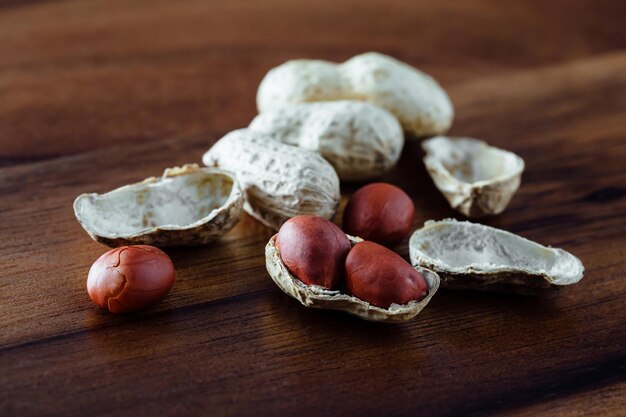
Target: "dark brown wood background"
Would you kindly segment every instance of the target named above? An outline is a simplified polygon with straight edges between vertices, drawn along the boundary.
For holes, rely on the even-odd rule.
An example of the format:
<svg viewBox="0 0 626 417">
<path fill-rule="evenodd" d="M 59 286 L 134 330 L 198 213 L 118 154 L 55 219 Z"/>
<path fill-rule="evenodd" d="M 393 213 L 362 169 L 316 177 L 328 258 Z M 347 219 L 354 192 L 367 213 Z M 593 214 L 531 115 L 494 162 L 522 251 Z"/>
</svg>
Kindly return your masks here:
<svg viewBox="0 0 626 417">
<path fill-rule="evenodd" d="M 299 2 L 288 0 L 208 2 L 198 1 L 59 0 L 49 1 L 12 0 L 0 2 L 0 416 L 70 415 L 276 415 L 583 416 L 626 415 L 626 7 L 623 1 L 432 1 L 368 0 Z M 248 217 L 220 242 L 206 247 L 169 250 L 178 271 L 178 280 L 166 300 L 140 314 L 113 316 L 95 308 L 84 288 L 89 266 L 106 248 L 90 240 L 73 217 L 72 201 L 80 192 L 101 192 L 160 173 L 167 167 L 200 160 L 201 154 L 223 133 L 246 125 L 255 114 L 255 90 L 266 70 L 288 59 L 305 57 L 341 60 L 370 49 L 390 54 L 434 75 L 450 93 L 457 113 L 451 134 L 479 137 L 520 154 L 528 163 L 521 189 L 506 212 L 486 222 L 543 243 L 565 248 L 581 258 L 587 269 L 583 281 L 554 295 L 534 298 L 442 290 L 416 319 L 403 325 L 374 325 L 340 313 L 306 309 L 277 289 L 265 272 L 263 247 L 272 232 Z M 416 228 L 428 219 L 455 217 L 424 171 L 418 142 L 410 141 L 396 170 L 383 179 L 402 186 L 416 199 Z M 355 186 L 344 186 L 344 202 Z M 406 243 L 398 251 L 407 256 Z"/>
</svg>

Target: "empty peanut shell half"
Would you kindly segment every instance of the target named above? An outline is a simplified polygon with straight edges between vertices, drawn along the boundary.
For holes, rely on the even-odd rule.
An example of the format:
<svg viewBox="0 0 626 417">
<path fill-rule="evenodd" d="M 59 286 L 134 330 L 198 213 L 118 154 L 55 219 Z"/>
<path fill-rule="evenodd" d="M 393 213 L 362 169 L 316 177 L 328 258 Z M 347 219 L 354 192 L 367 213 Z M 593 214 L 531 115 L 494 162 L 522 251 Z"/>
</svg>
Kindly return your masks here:
<svg viewBox="0 0 626 417">
<path fill-rule="evenodd" d="M 468 138 L 453 138 L 442 136 L 438 136 L 422 142 L 422 146 L 425 152 L 424 162 L 428 171 L 436 186 L 444 195 L 453 208 L 468 217 L 478 217 L 502 213 L 519 187 L 524 166 L 524 161 L 514 153 L 490 146 L 480 140 Z"/>
<path fill-rule="evenodd" d="M 271 139 L 268 135 L 248 129 L 239 129 L 229 133 L 212 146 L 203 156 L 204 165 L 222 168 L 234 172 L 243 189 L 245 199 L 244 210 L 267 226 L 278 230 L 285 221 L 292 217 L 303 214 L 315 215 L 328 219 L 333 217 L 338 207 L 340 198 L 340 188 L 339 179 L 334 169 L 325 159 L 315 152 L 286 144 Z"/>
<path fill-rule="evenodd" d="M 418 136 L 430 136 L 443 133 L 448 130 L 452 122 L 454 111 L 449 97 L 435 79 L 411 66 L 385 55 L 373 51 L 355 56 L 341 64 L 326 61 L 301 59 L 289 61 L 269 71 L 260 84 L 257 94 L 257 107 L 260 113 L 289 104 L 306 102 L 344 100 L 360 100 L 383 107 L 398 119 L 404 130 Z"/>
<path fill-rule="evenodd" d="M 241 217 L 243 202 L 243 195 L 238 182 L 232 173 L 213 168 L 201 168 L 196 165 L 186 165 L 180 168 L 167 169 L 161 178 L 151 177 L 139 183 L 124 186 L 104 194 L 81 194 L 74 202 L 74 214 L 82 226 L 94 240 L 112 247 L 131 244 L 146 244 L 159 246 L 195 245 L 209 243 L 231 230 Z"/>
<path fill-rule="evenodd" d="M 276 234 L 267 243 L 265 250 L 267 270 L 271 278 L 283 292 L 296 299 L 306 307 L 339 310 L 369 321 L 386 322 L 403 322 L 412 319 L 427 305 L 438 289 L 440 280 L 436 273 L 428 269 L 420 267 L 415 268 L 424 276 L 429 288 L 428 296 L 419 301 L 412 301 L 403 305 L 393 304 L 387 309 L 375 306 L 355 297 L 336 290 L 331 290 L 313 285 L 307 285 L 290 273 L 282 261 L 276 243 Z M 347 235 L 353 246 L 363 240 Z"/>
<path fill-rule="evenodd" d="M 378 177 L 394 167 L 400 156 L 404 143 L 404 134 L 398 121 L 391 113 L 377 106 L 359 101 L 342 100 L 338 101 L 294 104 L 276 108 L 260 114 L 251 122 L 249 129 L 267 134 L 272 138 L 281 142 L 318 152 L 334 167 L 341 180 L 364 180 Z"/>
<path fill-rule="evenodd" d="M 583 278 L 584 267 L 578 258 L 562 249 L 546 247 L 519 236 L 503 230 L 479 224 L 448 219 L 440 221 L 429 221 L 420 229 L 414 232 L 409 243 L 411 264 L 436 271 L 441 278 L 442 288 L 503 291 L 524 294 L 537 294 L 546 290 L 576 283 Z"/>
</svg>

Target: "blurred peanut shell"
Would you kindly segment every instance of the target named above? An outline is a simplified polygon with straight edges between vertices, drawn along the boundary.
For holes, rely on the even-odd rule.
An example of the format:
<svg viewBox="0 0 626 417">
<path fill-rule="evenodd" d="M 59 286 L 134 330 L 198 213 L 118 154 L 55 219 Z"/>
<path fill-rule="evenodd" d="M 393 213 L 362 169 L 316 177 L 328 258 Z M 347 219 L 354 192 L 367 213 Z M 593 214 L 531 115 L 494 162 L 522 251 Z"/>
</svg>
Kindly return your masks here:
<svg viewBox="0 0 626 417">
<path fill-rule="evenodd" d="M 261 82 L 257 94 L 257 107 L 260 113 L 290 104 L 308 102 L 344 100 L 360 100 L 382 107 L 391 113 L 398 119 L 404 130 L 418 136 L 430 136 L 443 133 L 448 130 L 451 125 L 454 113 L 450 99 L 441 86 L 430 76 L 410 66 L 391 57 L 378 53 L 370 52 L 355 56 L 341 64 L 326 61 L 301 59 L 289 61 L 269 71 Z"/>
</svg>

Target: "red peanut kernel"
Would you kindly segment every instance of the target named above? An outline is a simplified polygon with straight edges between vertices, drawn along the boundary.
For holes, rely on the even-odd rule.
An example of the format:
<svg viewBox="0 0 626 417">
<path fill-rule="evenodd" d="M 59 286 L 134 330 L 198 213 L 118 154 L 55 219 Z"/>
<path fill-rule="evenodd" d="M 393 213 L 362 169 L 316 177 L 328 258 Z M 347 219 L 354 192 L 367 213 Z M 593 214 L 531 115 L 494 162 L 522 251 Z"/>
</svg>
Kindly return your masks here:
<svg viewBox="0 0 626 417">
<path fill-rule="evenodd" d="M 169 256 L 156 247 L 145 245 L 135 245 L 116 248 L 104 253 L 92 266 L 88 274 L 87 289 L 92 300 L 99 306 L 107 309 L 113 313 L 120 313 L 138 310 L 155 303 L 163 298 L 170 290 L 175 280 L 175 272 L 173 264 Z"/>
<path fill-rule="evenodd" d="M 290 219 L 282 225 L 277 235 L 276 242 L 282 261 L 290 272 L 307 285 L 315 285 L 330 289 L 336 289 L 342 285 L 345 273 L 344 269 L 346 257 L 352 246 L 346 235 L 341 229 L 331 222 L 320 217 L 308 215 L 301 215 Z"/>
<path fill-rule="evenodd" d="M 412 229 L 415 207 L 410 197 L 401 189 L 393 185 L 385 183 L 371 183 L 357 190 L 350 199 L 345 209 L 343 217 L 343 227 L 346 233 L 388 246 L 397 244 L 407 237 Z"/>
<path fill-rule="evenodd" d="M 402 305 L 414 300 L 421 300 L 428 294 L 429 289 L 424 277 L 401 257 L 393 251 L 373 242 L 365 241 L 356 244 L 349 253 L 346 259 L 346 289 L 352 295 L 373 305 L 383 308 L 387 308 L 393 303 Z"/>
</svg>

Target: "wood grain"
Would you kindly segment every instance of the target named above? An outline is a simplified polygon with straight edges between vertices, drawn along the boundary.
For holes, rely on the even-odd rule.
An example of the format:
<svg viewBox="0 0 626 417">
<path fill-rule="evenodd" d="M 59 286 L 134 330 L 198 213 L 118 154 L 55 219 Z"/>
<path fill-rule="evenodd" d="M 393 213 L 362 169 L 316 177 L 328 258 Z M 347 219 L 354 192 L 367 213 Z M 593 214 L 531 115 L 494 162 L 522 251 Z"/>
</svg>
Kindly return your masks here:
<svg viewBox="0 0 626 417">
<path fill-rule="evenodd" d="M 626 392 L 626 383 L 619 383 L 600 389 L 596 389 L 576 394 L 578 395 L 551 399 L 539 404 L 533 404 L 527 407 L 523 407 L 509 414 L 512 417 L 528 417 L 540 415 L 548 415 L 558 417 L 566 416 L 579 417 L 599 417 L 607 415 L 607 410 L 615 410 L 617 415 L 623 411 L 624 399 L 624 392 Z"/>
<path fill-rule="evenodd" d="M 394 55 L 435 75 L 445 85 L 474 76 L 488 77 L 495 74 L 608 51 L 626 45 L 622 19 L 626 8 L 621 1 L 567 1 L 567 19 L 562 1 L 521 2 L 505 6 L 496 1 L 475 0 L 458 2 L 392 0 L 388 1 L 294 2 L 289 0 L 208 2 L 195 0 L 174 7 L 170 1 L 70 0 L 45 2 L 5 8 L 0 15 L 0 120 L 0 165 L 51 158 L 97 148 L 140 141 L 150 142 L 173 135 L 198 133 L 209 128 L 224 132 L 247 124 L 255 114 L 254 91 L 266 70 L 288 59 L 304 57 L 343 60 L 366 50 L 376 50 Z"/>
<path fill-rule="evenodd" d="M 61 1 L 11 2 L 0 9 L 0 215 L 0 416 L 73 415 L 436 415 L 441 416 L 620 415 L 625 408 L 626 360 L 626 169 L 626 52 L 618 2 L 572 2 L 565 20 L 557 2 L 541 1 L 541 14 L 531 1 L 506 6 L 498 2 L 363 2 L 295 4 L 273 0 L 265 4 L 184 2 Z M 164 301 L 138 314 L 113 316 L 95 308 L 85 292 L 86 275 L 90 265 L 106 248 L 90 240 L 73 217 L 72 201 L 81 192 L 104 191 L 160 173 L 166 167 L 199 161 L 203 152 L 226 131 L 245 125 L 254 113 L 254 95 L 259 79 L 270 66 L 297 55 L 343 59 L 364 49 L 378 49 L 425 68 L 443 80 L 455 104 L 456 118 L 451 134 L 479 137 L 520 154 L 527 162 L 521 188 L 505 213 L 484 222 L 572 252 L 581 258 L 587 270 L 582 282 L 552 295 L 534 298 L 442 290 L 414 321 L 396 326 L 367 323 L 340 313 L 306 309 L 277 289 L 265 272 L 263 247 L 273 232 L 248 217 L 218 243 L 203 247 L 168 250 L 177 268 L 178 282 Z M 415 228 L 427 220 L 456 216 L 422 168 L 420 144 L 410 137 L 399 165 L 382 179 L 402 186 L 416 201 Z M 342 206 L 359 184 L 342 184 Z M 451 26 L 449 22 L 464 36 L 450 36 Z M 406 242 L 396 248 L 406 258 Z"/>
</svg>

